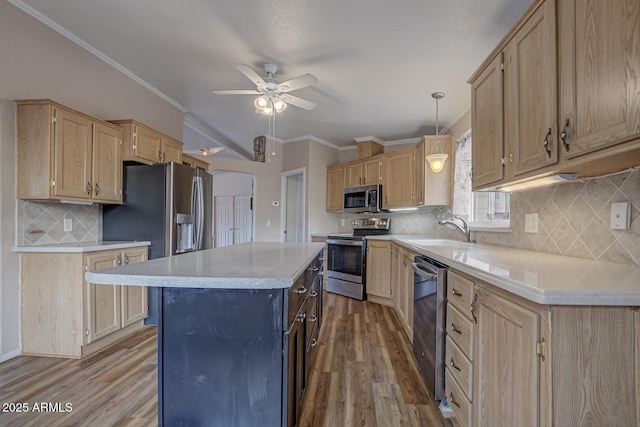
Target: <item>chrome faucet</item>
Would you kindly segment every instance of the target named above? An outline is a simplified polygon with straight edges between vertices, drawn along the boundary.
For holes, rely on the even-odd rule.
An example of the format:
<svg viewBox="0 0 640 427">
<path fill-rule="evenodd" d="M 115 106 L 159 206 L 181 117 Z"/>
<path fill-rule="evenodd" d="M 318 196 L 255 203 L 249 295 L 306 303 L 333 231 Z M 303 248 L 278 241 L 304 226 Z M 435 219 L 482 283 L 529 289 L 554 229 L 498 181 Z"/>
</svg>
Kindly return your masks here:
<svg viewBox="0 0 640 427">
<path fill-rule="evenodd" d="M 453 218 L 461 221 L 462 225 L 459 224 L 453 220 L 447 219 L 443 219 L 437 222 L 441 225 L 451 225 L 464 236 L 464 242 L 471 242 L 470 235 L 470 227 L 468 221 L 464 218 L 453 214 Z"/>
</svg>

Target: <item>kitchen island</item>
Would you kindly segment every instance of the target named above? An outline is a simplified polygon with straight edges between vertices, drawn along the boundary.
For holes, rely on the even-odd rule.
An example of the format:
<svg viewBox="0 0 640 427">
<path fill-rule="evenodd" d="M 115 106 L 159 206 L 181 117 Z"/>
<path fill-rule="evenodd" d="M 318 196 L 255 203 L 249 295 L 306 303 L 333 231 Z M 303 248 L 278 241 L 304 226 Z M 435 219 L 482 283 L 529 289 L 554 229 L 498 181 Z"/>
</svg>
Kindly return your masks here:
<svg viewBox="0 0 640 427">
<path fill-rule="evenodd" d="M 160 426 L 198 425 L 217 426 L 277 426 L 296 425 L 321 322 L 322 243 L 248 243 L 153 260 L 138 264 L 86 273 L 87 280 L 93 283 L 117 285 L 123 284 L 159 287 L 158 358 L 158 414 Z"/>
</svg>

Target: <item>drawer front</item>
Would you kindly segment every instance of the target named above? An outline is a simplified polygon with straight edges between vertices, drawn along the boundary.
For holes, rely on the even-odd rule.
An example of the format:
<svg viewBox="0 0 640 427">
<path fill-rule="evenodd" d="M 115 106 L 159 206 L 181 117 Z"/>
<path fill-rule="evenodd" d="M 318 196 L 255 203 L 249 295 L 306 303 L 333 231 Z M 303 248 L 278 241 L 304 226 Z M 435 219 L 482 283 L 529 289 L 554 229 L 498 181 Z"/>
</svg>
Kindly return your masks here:
<svg viewBox="0 0 640 427">
<path fill-rule="evenodd" d="M 307 296 L 309 289 L 308 290 L 305 280 L 306 276 L 304 273 L 291 287 L 288 291 L 288 315 L 287 322 L 285 326 L 285 331 L 289 327 L 299 309 Z"/>
<path fill-rule="evenodd" d="M 447 305 L 447 315 L 446 330 L 447 336 L 451 338 L 468 358 L 473 362 L 472 351 L 473 347 L 472 322 L 458 311 L 457 309 L 450 304 Z"/>
<path fill-rule="evenodd" d="M 472 391 L 473 377 L 473 366 L 470 361 L 453 341 L 450 337 L 447 337 L 446 342 L 446 353 L 445 360 L 447 368 L 466 396 L 471 401 L 473 401 Z"/>
<path fill-rule="evenodd" d="M 472 415 L 473 405 L 465 396 L 459 386 L 453 378 L 447 365 L 445 372 L 445 392 L 449 405 L 453 411 L 454 415 L 453 420 L 456 425 L 464 427 L 472 426 Z"/>
<path fill-rule="evenodd" d="M 453 271 L 449 270 L 447 277 L 447 301 L 458 309 L 466 316 L 471 317 L 470 309 L 473 293 L 473 282 L 470 280 L 458 274 Z"/>
</svg>

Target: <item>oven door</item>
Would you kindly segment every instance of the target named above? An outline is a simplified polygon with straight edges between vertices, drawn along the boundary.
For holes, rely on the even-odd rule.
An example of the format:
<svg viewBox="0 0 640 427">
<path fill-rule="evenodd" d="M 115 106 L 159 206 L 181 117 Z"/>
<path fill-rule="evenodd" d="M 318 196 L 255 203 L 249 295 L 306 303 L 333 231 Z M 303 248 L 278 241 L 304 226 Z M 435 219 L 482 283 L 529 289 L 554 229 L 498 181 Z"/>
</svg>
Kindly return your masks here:
<svg viewBox="0 0 640 427">
<path fill-rule="evenodd" d="M 329 239 L 327 243 L 328 252 L 327 277 L 339 279 L 357 283 L 363 283 L 364 253 L 364 244 L 363 240 Z"/>
</svg>

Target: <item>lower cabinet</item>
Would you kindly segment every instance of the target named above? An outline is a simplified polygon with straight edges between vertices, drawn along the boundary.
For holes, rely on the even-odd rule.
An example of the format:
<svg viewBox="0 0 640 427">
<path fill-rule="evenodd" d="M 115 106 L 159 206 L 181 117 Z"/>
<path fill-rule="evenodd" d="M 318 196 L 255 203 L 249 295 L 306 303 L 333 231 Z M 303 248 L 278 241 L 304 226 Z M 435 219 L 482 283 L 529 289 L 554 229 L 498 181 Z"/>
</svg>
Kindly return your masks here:
<svg viewBox="0 0 640 427">
<path fill-rule="evenodd" d="M 391 303 L 391 241 L 377 240 L 367 240 L 366 253 L 366 291 L 368 299 L 377 302 Z"/>
<path fill-rule="evenodd" d="M 131 248 L 80 253 L 21 253 L 21 309 L 22 345 L 24 354 L 79 358 L 98 350 L 142 326 L 142 321 L 147 315 L 147 288 L 140 286 L 95 285 L 84 281 L 84 272 L 147 260 L 147 246 Z"/>
<path fill-rule="evenodd" d="M 414 275 L 412 265 L 417 254 L 404 248 L 397 244 L 393 243 L 391 247 L 391 296 L 395 309 L 408 337 L 411 342 L 413 341 L 413 325 L 414 287 Z"/>
<path fill-rule="evenodd" d="M 538 305 L 450 268 L 448 288 L 445 390 L 455 417 L 451 420 L 455 426 L 493 426 L 498 425 L 523 426 L 639 425 L 640 407 L 637 403 L 640 389 L 635 379 L 640 375 L 640 315 L 637 307 Z M 466 332 L 464 322 L 472 328 Z"/>
</svg>

